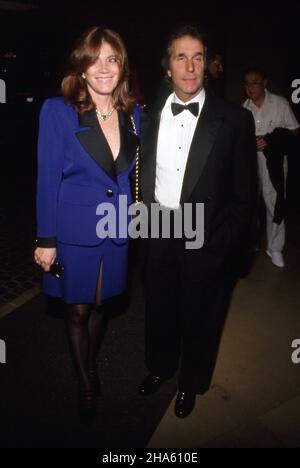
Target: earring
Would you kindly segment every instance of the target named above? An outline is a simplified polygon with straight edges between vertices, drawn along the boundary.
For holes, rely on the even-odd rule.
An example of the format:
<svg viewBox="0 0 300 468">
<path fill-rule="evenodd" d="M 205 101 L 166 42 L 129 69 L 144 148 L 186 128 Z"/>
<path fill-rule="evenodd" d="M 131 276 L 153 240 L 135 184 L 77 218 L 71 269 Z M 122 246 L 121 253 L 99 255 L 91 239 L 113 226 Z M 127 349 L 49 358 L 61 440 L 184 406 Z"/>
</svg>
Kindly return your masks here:
<svg viewBox="0 0 300 468">
<path fill-rule="evenodd" d="M 84 80 L 86 79 L 86 78 L 85 74 L 83 74 L 81 75 Z"/>
</svg>

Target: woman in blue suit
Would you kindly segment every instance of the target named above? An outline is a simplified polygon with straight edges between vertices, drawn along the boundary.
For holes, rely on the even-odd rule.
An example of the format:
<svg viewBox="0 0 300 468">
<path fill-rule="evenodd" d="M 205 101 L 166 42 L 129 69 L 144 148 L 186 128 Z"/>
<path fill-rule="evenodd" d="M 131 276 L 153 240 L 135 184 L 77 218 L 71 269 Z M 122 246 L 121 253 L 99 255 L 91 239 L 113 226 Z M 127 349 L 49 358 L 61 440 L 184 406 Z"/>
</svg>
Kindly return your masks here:
<svg viewBox="0 0 300 468">
<path fill-rule="evenodd" d="M 130 180 L 135 167 L 138 144 L 138 110 L 129 96 L 128 85 L 129 74 L 127 54 L 120 36 L 112 30 L 95 27 L 90 29 L 80 37 L 70 55 L 68 69 L 62 84 L 62 98 L 47 99 L 41 110 L 38 149 L 37 222 L 37 246 L 35 250 L 35 261 L 44 269 L 43 290 L 48 295 L 62 298 L 67 305 L 68 315 L 68 335 L 73 358 L 79 379 L 79 411 L 82 418 L 89 419 L 95 415 L 95 393 L 100 390 L 96 363 L 102 328 L 101 324 L 103 317 L 99 307 L 102 300 L 118 295 L 125 290 L 127 283 L 128 238 L 123 226 L 116 226 L 116 233 L 107 233 L 101 236 L 96 228 L 101 218 L 98 214 L 102 204 L 107 202 L 115 209 L 118 220 L 121 205 L 127 207 L 132 201 Z M 61 274 L 53 275 L 55 263 L 62 268 Z M 123 223 L 128 223 L 127 215 L 122 215 Z M 91 304 L 96 305 L 96 312 L 91 313 Z M 119 227 L 124 234 L 118 235 Z"/>
</svg>

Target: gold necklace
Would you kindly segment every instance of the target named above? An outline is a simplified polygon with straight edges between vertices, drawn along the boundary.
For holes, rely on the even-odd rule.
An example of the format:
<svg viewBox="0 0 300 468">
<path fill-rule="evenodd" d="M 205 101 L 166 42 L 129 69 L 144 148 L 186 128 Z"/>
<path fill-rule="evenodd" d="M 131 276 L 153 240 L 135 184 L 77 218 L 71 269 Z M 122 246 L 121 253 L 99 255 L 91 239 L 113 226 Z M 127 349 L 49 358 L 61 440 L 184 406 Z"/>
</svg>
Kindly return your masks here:
<svg viewBox="0 0 300 468">
<path fill-rule="evenodd" d="M 140 188 L 139 176 L 140 170 L 140 164 L 139 166 L 140 160 L 140 148 L 138 144 L 136 151 L 135 170 L 135 181 L 134 196 L 134 200 L 135 204 L 143 203 L 143 202 L 139 200 Z M 133 129 L 135 135 L 138 136 L 136 127 L 134 119 L 132 114 L 130 114 L 130 117 Z"/>
<path fill-rule="evenodd" d="M 97 107 L 96 109 L 96 113 L 99 118 L 103 121 L 105 121 L 109 119 L 113 112 L 114 112 L 115 108 L 112 108 L 110 112 L 107 114 L 101 114 L 101 113 L 98 109 Z"/>
</svg>

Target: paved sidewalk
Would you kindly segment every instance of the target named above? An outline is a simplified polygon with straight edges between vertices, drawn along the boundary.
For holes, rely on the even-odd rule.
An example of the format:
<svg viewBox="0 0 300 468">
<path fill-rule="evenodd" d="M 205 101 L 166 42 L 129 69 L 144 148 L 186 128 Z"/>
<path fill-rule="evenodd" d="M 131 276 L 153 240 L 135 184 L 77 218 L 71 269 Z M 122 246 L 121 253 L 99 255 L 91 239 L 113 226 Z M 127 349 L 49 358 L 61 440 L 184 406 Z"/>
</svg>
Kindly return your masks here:
<svg viewBox="0 0 300 468">
<path fill-rule="evenodd" d="M 234 293 L 214 376 L 212 389 L 204 396 L 198 398 L 195 410 L 186 420 L 180 420 L 175 417 L 173 409 L 174 405 L 173 401 L 149 443 L 149 447 L 212 448 L 257 448 L 300 447 L 300 365 L 293 364 L 291 360 L 292 349 L 291 344 L 294 339 L 300 339 L 300 237 L 291 241 L 286 257 L 287 267 L 283 270 L 277 269 L 263 252 L 259 252 L 254 268 L 249 277 L 240 281 Z"/>
</svg>

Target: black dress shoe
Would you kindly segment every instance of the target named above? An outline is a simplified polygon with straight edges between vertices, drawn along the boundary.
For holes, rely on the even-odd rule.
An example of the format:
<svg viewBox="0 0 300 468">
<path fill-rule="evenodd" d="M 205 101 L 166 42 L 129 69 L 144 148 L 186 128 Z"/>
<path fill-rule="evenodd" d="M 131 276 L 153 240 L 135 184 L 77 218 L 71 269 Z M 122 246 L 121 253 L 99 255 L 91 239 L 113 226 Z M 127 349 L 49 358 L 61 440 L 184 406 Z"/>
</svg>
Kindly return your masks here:
<svg viewBox="0 0 300 468">
<path fill-rule="evenodd" d="M 147 395 L 154 394 L 160 387 L 165 380 L 166 379 L 158 375 L 150 374 L 146 376 L 140 385 L 138 390 L 139 394 L 143 395 Z"/>
<path fill-rule="evenodd" d="M 195 405 L 196 398 L 196 394 L 194 392 L 190 392 L 190 391 L 185 392 L 181 391 L 183 392 L 178 392 L 178 393 L 175 404 L 175 415 L 180 418 L 184 418 L 188 416 L 193 410 Z"/>
</svg>

